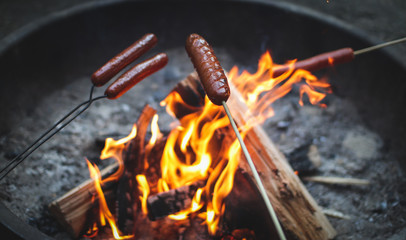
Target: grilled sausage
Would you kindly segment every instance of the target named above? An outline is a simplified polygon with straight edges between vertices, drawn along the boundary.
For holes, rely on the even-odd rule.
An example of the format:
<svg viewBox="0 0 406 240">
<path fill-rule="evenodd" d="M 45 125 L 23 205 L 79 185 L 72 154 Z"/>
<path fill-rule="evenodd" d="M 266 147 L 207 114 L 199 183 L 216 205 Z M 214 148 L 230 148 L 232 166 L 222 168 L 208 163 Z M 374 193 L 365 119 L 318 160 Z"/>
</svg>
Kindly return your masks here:
<svg viewBox="0 0 406 240">
<path fill-rule="evenodd" d="M 186 50 L 199 76 L 202 83 L 204 89 L 208 97 L 214 104 L 218 105 L 222 105 L 222 101 L 227 101 L 230 95 L 230 91 L 225 73 L 213 51 L 212 47 L 207 43 L 207 41 L 197 34 L 192 34 L 187 38 L 186 45 Z"/>
<path fill-rule="evenodd" d="M 337 50 L 321 54 L 304 60 L 298 61 L 294 64 L 294 69 L 303 69 L 309 71 L 316 71 L 326 67 L 335 65 L 352 61 L 354 58 L 353 50 L 350 48 L 343 48 Z M 279 68 L 273 70 L 273 77 L 277 77 L 285 72 L 290 68 L 287 66 L 283 66 Z"/>
<path fill-rule="evenodd" d="M 150 33 L 145 35 L 126 49 L 120 53 L 110 60 L 98 70 L 91 75 L 91 80 L 94 85 L 98 87 L 102 86 L 106 83 L 112 78 L 120 71 L 132 62 L 141 56 L 151 48 L 156 45 L 157 41 L 157 37 L 153 34 Z"/>
<path fill-rule="evenodd" d="M 149 59 L 136 65 L 132 68 L 122 75 L 115 81 L 106 89 L 105 94 L 108 99 L 117 99 L 134 86 L 145 78 L 149 76 L 157 71 L 161 69 L 166 65 L 168 61 L 168 56 L 164 53 L 160 53 Z"/>
</svg>

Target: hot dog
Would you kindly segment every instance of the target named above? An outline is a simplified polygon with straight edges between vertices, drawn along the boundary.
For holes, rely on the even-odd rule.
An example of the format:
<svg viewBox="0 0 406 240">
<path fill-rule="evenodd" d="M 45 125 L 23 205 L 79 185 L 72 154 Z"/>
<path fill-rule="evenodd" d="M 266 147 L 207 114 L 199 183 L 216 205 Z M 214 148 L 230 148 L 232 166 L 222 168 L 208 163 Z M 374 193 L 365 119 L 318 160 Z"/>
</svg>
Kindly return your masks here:
<svg viewBox="0 0 406 240">
<path fill-rule="evenodd" d="M 294 64 L 294 69 L 303 69 L 309 71 L 316 71 L 326 67 L 335 65 L 352 61 L 354 58 L 354 51 L 350 48 L 343 48 L 337 50 L 321 54 L 304 60 L 298 61 Z M 282 66 L 273 70 L 273 77 L 277 77 L 285 72 L 290 68 L 287 66 Z"/>
<path fill-rule="evenodd" d="M 222 101 L 227 101 L 230 95 L 230 91 L 225 73 L 213 51 L 212 47 L 207 43 L 207 41 L 197 34 L 192 34 L 187 38 L 186 45 L 186 50 L 199 76 L 202 83 L 204 89 L 210 101 L 217 105 L 222 105 Z"/>
<path fill-rule="evenodd" d="M 115 81 L 106 89 L 105 94 L 108 99 L 117 99 L 139 82 L 157 71 L 161 69 L 166 65 L 168 61 L 168 56 L 164 53 L 160 53 L 149 59 L 136 65 L 132 68 L 122 75 Z"/>
<path fill-rule="evenodd" d="M 103 86 L 106 83 L 112 78 L 120 71 L 136 59 L 138 58 L 154 46 L 155 46 L 157 42 L 157 38 L 154 34 L 146 34 L 141 38 L 126 49 L 120 53 L 110 60 L 98 70 L 92 74 L 91 79 L 92 83 L 97 87 Z"/>
</svg>

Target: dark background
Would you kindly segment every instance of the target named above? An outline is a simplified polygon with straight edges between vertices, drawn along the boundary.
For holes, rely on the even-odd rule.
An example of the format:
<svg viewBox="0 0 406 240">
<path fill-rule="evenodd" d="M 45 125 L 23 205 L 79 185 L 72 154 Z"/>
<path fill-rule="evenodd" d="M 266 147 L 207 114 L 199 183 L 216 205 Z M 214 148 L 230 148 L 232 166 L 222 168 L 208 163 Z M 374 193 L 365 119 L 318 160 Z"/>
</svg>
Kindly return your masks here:
<svg viewBox="0 0 406 240">
<path fill-rule="evenodd" d="M 358 28 L 370 36 L 373 42 L 380 42 L 387 41 L 406 36 L 406 1 L 402 0 L 369 0 L 365 1 L 343 0 L 311 0 L 268 0 L 276 2 L 287 2 L 299 5 L 334 17 Z M 93 2 L 105 2 L 105 0 L 68 0 L 38 0 L 34 1 L 24 0 L 0 0 L 0 41 L 4 39 L 9 34 L 35 21 L 53 14 L 55 12 L 64 10 L 81 4 Z M 406 64 L 406 43 L 388 48 L 389 52 Z"/>
</svg>

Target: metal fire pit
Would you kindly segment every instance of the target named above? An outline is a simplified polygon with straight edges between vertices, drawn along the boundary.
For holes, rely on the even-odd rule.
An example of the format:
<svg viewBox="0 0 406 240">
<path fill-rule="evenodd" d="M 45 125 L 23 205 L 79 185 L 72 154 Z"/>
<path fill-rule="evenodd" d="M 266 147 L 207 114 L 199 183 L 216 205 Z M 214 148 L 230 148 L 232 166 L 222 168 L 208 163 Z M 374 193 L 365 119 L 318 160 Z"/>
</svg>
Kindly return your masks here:
<svg viewBox="0 0 406 240">
<path fill-rule="evenodd" d="M 9 36 L 0 48 L 0 67 L 2 73 L 0 95 L 0 108 L 2 115 L 0 122 L 0 132 L 5 140 L 11 128 L 18 126 L 24 116 L 29 116 L 38 105 L 53 92 L 68 86 L 73 79 L 85 79 L 106 60 L 143 34 L 149 32 L 155 33 L 159 39 L 155 52 L 182 47 L 188 34 L 195 32 L 205 36 L 208 41 L 227 52 L 234 64 L 255 68 L 259 56 L 269 48 L 276 63 L 281 63 L 294 58 L 302 59 L 320 53 L 344 47 L 351 47 L 356 50 L 374 44 L 359 30 L 344 24 L 335 19 L 288 4 L 279 4 L 262 1 L 128 1 L 108 2 L 86 4 L 69 10 L 57 13 Z M 404 149 L 406 132 L 405 87 L 406 65 L 394 60 L 384 49 L 364 56 L 359 56 L 352 62 L 335 68 L 334 74 L 328 74 L 337 95 L 354 103 L 368 126 L 379 134 L 385 140 L 390 140 L 386 146 L 393 155 L 404 161 L 406 154 Z M 4 206 L 0 203 L 0 214 L 1 230 L 7 231 L 10 237 L 29 239 L 47 239 L 41 232 L 29 226 L 25 220 L 20 220 Z M 224 68 L 229 69 L 231 65 L 226 64 Z M 401 161 L 403 168 L 406 163 Z"/>
</svg>

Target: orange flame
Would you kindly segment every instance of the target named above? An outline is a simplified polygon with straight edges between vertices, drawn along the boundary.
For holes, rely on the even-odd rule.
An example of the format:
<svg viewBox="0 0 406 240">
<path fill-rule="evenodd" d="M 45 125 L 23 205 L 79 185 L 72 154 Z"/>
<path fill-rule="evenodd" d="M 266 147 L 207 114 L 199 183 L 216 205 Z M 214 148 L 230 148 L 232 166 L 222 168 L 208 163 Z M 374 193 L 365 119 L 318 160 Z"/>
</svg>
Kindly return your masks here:
<svg viewBox="0 0 406 240">
<path fill-rule="evenodd" d="M 107 138 L 105 142 L 105 146 L 101 154 L 100 159 L 105 160 L 103 159 L 113 158 L 118 162 L 119 166 L 118 170 L 113 174 L 107 178 L 103 180 L 103 183 L 111 181 L 115 181 L 119 179 L 122 175 L 124 171 L 124 169 L 122 153 L 125 148 L 125 143 L 126 143 L 130 140 L 136 137 L 137 133 L 137 128 L 135 124 L 134 125 L 131 132 L 128 136 L 117 141 L 111 138 Z"/>
<path fill-rule="evenodd" d="M 102 180 L 99 169 L 96 165 L 92 164 L 87 160 L 87 163 L 90 174 L 90 176 L 94 181 L 94 185 L 98 196 L 99 202 L 99 212 L 100 222 L 101 226 L 105 226 L 107 221 L 112 229 L 113 235 L 115 239 L 128 239 L 133 237 L 133 235 L 126 235 L 122 236 L 116 225 L 114 217 L 111 212 L 106 202 L 103 191 L 101 186 L 106 183 L 112 181 L 117 181 L 122 175 L 124 171 L 123 159 L 122 154 L 125 147 L 125 143 L 136 137 L 137 133 L 137 128 L 135 123 L 130 133 L 127 137 L 117 140 L 111 138 L 107 138 L 105 142 L 105 146 L 101 154 L 100 159 L 105 160 L 103 159 L 114 158 L 118 163 L 118 170 L 114 173 L 108 177 Z"/>
<path fill-rule="evenodd" d="M 193 198 L 191 203 L 190 208 L 185 209 L 175 214 L 172 214 L 168 216 L 170 218 L 174 220 L 182 220 L 187 219 L 190 214 L 198 211 L 205 205 L 203 204 L 205 203 L 201 202 L 201 198 L 203 191 L 203 189 L 199 188 L 196 192 Z"/>
<path fill-rule="evenodd" d="M 207 176 L 212 163 L 212 157 L 210 151 L 211 146 L 210 143 L 216 130 L 224 127 L 229 124 L 227 117 L 220 114 L 221 108 L 213 104 L 208 100 L 206 100 L 206 105 L 199 110 L 180 119 L 180 125 L 182 126 L 172 130 L 169 135 L 164 150 L 161 162 L 162 180 L 172 188 L 177 188 L 181 186 L 187 185 L 199 180 L 205 180 Z M 178 102 L 169 102 L 164 102 L 170 110 L 172 104 L 178 104 Z M 178 95 L 172 92 L 166 100 L 171 100 L 173 95 Z M 213 118 L 210 122 L 208 118 Z"/>
<path fill-rule="evenodd" d="M 98 230 L 97 223 L 95 222 L 92 227 L 88 229 L 84 235 L 84 237 L 89 238 L 93 238 L 97 236 L 98 232 Z"/>
<path fill-rule="evenodd" d="M 151 124 L 151 132 L 152 136 L 151 136 L 150 140 L 145 148 L 144 161 L 144 168 L 145 170 L 148 169 L 149 165 L 148 160 L 149 155 L 151 152 L 158 138 L 161 138 L 163 135 L 160 131 L 158 124 L 158 118 L 159 118 L 157 114 L 155 114 L 152 119 Z"/>
<path fill-rule="evenodd" d="M 324 99 L 327 94 L 331 92 L 329 84 L 324 81 L 320 81 L 308 71 L 300 69 L 294 70 L 294 65 L 295 61 L 288 62 L 289 70 L 277 77 L 273 78 L 273 69 L 279 67 L 279 65 L 274 64 L 270 55 L 267 51 L 260 59 L 257 72 L 253 74 L 243 71 L 239 76 L 237 67 L 233 67 L 229 74 L 229 80 L 237 87 L 248 107 L 252 118 L 248 120 L 246 128 L 249 128 L 255 125 L 261 124 L 267 119 L 274 115 L 274 111 L 271 106 L 275 101 L 283 97 L 291 91 L 294 85 L 300 85 L 300 98 L 299 103 L 303 106 L 303 98 L 304 94 L 308 95 L 311 104 L 317 104 Z"/>
<path fill-rule="evenodd" d="M 240 146 L 238 140 L 234 140 L 234 142 L 232 143 L 228 152 L 228 157 L 229 161 L 224 169 L 221 173 L 218 179 L 215 184 L 212 201 L 207 207 L 207 215 L 206 222 L 208 226 L 209 233 L 213 235 L 216 233 L 219 220 L 223 214 L 224 208 L 223 201 L 231 191 L 233 186 L 234 178 L 235 173 L 238 167 L 240 156 Z"/>
<path fill-rule="evenodd" d="M 111 213 L 107 205 L 106 199 L 105 199 L 101 185 L 101 177 L 100 172 L 97 166 L 92 164 L 87 160 L 86 159 L 89 170 L 91 178 L 93 179 L 95 184 L 94 185 L 96 189 L 99 198 L 100 214 L 101 222 L 102 226 L 105 225 L 106 218 L 112 230 L 114 238 L 117 239 L 129 239 L 133 237 L 133 235 L 126 235 L 122 236 L 116 225 L 114 217 Z"/>
<path fill-rule="evenodd" d="M 212 104 L 206 96 L 204 106 L 198 107 L 188 105 L 176 91 L 168 95 L 165 100 L 161 102 L 161 106 L 166 106 L 167 113 L 174 117 L 180 108 L 192 113 L 180 118 L 167 137 L 160 164 L 161 170 L 161 177 L 154 183 L 156 187 L 151 187 L 147 177 L 141 173 L 136 178 L 139 187 L 142 210 L 145 215 L 149 212 L 146 206 L 147 199 L 151 191 L 163 192 L 199 181 L 206 181 L 206 186 L 197 190 L 193 198 L 190 208 L 169 216 L 173 219 L 178 220 L 186 219 L 191 213 L 199 212 L 198 216 L 205 219 L 209 233 L 213 235 L 217 232 L 218 224 L 224 212 L 224 200 L 233 188 L 234 176 L 239 164 L 241 153 L 240 145 L 229 125 L 229 120 L 221 107 Z M 299 89 L 299 104 L 302 105 L 306 94 L 310 103 L 325 107 L 325 105 L 320 103 L 330 91 L 330 86 L 324 79 L 319 80 L 308 71 L 293 68 L 295 61 L 288 62 L 288 70 L 284 73 L 277 77 L 273 77 L 274 69 L 282 67 L 274 63 L 268 51 L 260 57 L 257 73 L 252 74 L 244 70 L 240 75 L 238 67 L 233 67 L 229 73 L 229 80 L 239 91 L 248 108 L 247 116 L 249 116 L 245 126 L 239 126 L 243 139 L 253 126 L 261 124 L 268 118 L 275 114 L 271 106 L 276 101 L 289 93 L 296 84 Z M 114 158 L 119 162 L 119 170 L 111 177 L 102 182 L 115 180 L 123 173 L 122 152 L 125 147 L 125 143 L 137 135 L 136 126 L 127 138 L 116 141 L 107 138 L 101 159 Z M 152 136 L 145 149 L 144 170 L 148 169 L 148 156 L 155 143 L 162 135 L 159 130 L 158 123 L 158 116 L 154 115 L 151 125 Z M 100 214 L 102 219 L 106 218 L 110 225 L 115 228 L 107 205 L 99 204 L 103 210 Z M 219 136 L 227 136 L 223 140 Z M 88 170 L 92 168 L 91 163 Z"/>
<path fill-rule="evenodd" d="M 137 174 L 136 179 L 138 183 L 139 189 L 142 194 L 140 197 L 141 202 L 142 210 L 144 214 L 148 214 L 147 203 L 147 199 L 150 192 L 149 186 L 146 177 L 143 175 L 138 175 Z"/>
<path fill-rule="evenodd" d="M 152 119 L 151 124 L 151 131 L 152 135 L 150 141 L 149 140 L 149 145 L 153 146 L 158 138 L 162 137 L 162 133 L 160 131 L 158 124 L 158 116 L 159 115 L 155 114 Z"/>
</svg>

